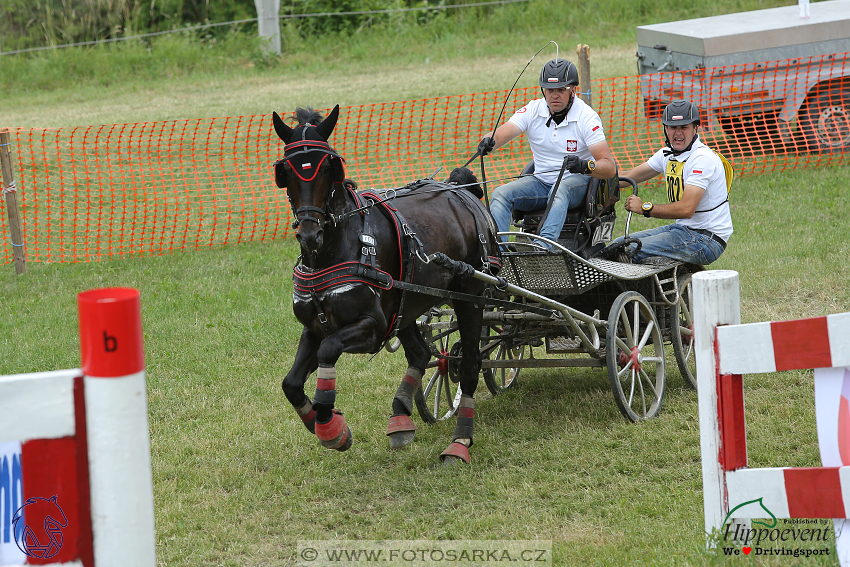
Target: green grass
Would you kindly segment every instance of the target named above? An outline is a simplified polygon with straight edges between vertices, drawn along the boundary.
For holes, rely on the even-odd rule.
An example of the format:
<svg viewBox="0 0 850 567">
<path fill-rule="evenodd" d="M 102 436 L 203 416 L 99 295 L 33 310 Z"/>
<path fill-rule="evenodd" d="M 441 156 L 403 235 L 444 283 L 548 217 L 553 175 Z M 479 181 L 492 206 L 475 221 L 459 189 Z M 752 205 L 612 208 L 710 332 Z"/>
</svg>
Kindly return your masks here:
<svg viewBox="0 0 850 567">
<path fill-rule="evenodd" d="M 127 285 L 141 290 L 146 353 L 159 565 L 291 565 L 299 539 L 552 539 L 556 565 L 735 565 L 743 559 L 716 557 L 703 552 L 701 483 L 696 396 L 671 367 L 664 409 L 657 418 L 640 426 L 627 423 L 615 406 L 605 373 L 597 370 L 523 370 L 518 388 L 491 400 L 480 384 L 472 466 L 444 469 L 437 458 L 452 436 L 454 421 L 420 426 L 416 442 L 402 452 L 391 452 L 384 434 L 392 397 L 406 366 L 402 353 L 342 357 L 338 366 L 338 402 L 354 432 L 355 444 L 346 454 L 327 451 L 303 428 L 278 387 L 290 364 L 301 328 L 291 314 L 291 270 L 298 250 L 291 240 L 142 259 L 70 265 L 30 264 L 28 274 L 16 277 L 11 265 L 0 271 L 0 290 L 6 311 L 0 322 L 0 374 L 78 367 L 75 294 L 89 288 Z M 736 231 L 725 254 L 711 268 L 739 270 L 743 322 L 809 317 L 847 310 L 850 302 L 846 216 L 836 214 L 850 167 L 844 166 L 739 179 L 731 196 Z M 750 462 L 753 466 L 818 465 L 811 371 L 746 377 L 745 384 Z M 748 557 L 759 565 L 830 565 L 825 559 L 767 560 Z M 651 223 L 637 218 L 633 231 Z"/>
<path fill-rule="evenodd" d="M 299 539 L 552 539 L 556 565 L 741 565 L 833 565 L 827 559 L 723 558 L 704 552 L 697 396 L 670 367 L 664 408 L 658 418 L 638 426 L 627 423 L 615 406 L 605 373 L 597 370 L 523 370 L 518 388 L 492 400 L 479 385 L 472 467 L 441 468 L 437 457 L 452 437 L 454 421 L 420 426 L 415 443 L 400 453 L 390 451 L 384 433 L 393 395 L 406 366 L 402 352 L 340 358 L 338 403 L 354 431 L 355 445 L 345 454 L 323 450 L 303 427 L 279 388 L 290 365 L 301 329 L 291 312 L 291 270 L 298 252 L 292 240 L 138 259 L 77 264 L 29 263 L 27 275 L 15 276 L 12 264 L 0 266 L 0 375 L 80 366 L 75 295 L 85 289 L 126 285 L 141 290 L 146 355 L 159 565 L 291 565 Z M 8 86 L 0 116 L 2 126 L 53 127 L 260 114 L 305 103 L 319 108 L 508 89 L 533 52 L 553 37 L 570 53 L 579 41 L 592 45 L 594 78 L 633 75 L 634 25 L 669 19 L 772 6 L 776 3 L 730 1 L 690 5 L 615 1 L 570 7 L 571 25 L 541 14 L 562 3 L 534 1 L 528 15 L 535 24 L 454 27 L 441 32 L 424 26 L 402 36 L 378 33 L 303 43 L 277 62 L 257 57 L 251 45 L 221 49 L 172 38 L 148 51 L 130 46 L 1 60 L 0 83 Z M 739 271 L 743 322 L 811 317 L 850 310 L 849 217 L 841 213 L 850 167 L 844 161 L 835 166 L 740 178 L 731 195 L 736 234 L 714 268 Z M 750 464 L 754 466 L 818 465 L 811 371 L 746 377 L 745 384 Z M 664 199 L 661 187 L 653 184 L 641 190 L 652 199 Z M 646 228 L 657 221 L 635 218 L 631 230 Z M 648 13 L 621 20 L 623 7 Z M 532 68 L 519 85 L 533 84 L 537 73 Z"/>
</svg>

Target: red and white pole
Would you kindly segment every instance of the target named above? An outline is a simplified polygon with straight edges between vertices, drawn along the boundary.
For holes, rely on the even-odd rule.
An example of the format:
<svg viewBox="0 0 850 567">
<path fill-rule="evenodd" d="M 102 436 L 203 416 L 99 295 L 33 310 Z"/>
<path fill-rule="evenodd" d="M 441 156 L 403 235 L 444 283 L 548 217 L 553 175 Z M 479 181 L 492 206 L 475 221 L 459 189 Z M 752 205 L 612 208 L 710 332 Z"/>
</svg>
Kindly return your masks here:
<svg viewBox="0 0 850 567">
<path fill-rule="evenodd" d="M 106 288 L 86 291 L 78 295 L 80 335 L 84 381 L 91 493 L 91 513 L 95 564 L 100 565 L 156 566 L 153 497 L 143 343 L 139 291 L 129 288 Z"/>
</svg>

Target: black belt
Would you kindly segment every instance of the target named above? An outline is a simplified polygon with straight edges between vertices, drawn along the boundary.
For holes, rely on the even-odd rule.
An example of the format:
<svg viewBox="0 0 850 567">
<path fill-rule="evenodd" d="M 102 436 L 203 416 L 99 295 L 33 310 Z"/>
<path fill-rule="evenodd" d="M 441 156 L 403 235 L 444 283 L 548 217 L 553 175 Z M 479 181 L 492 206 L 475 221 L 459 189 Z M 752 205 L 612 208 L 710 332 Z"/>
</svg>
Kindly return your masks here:
<svg viewBox="0 0 850 567">
<path fill-rule="evenodd" d="M 708 230 L 702 229 L 690 228 L 689 226 L 689 230 L 696 232 L 709 237 L 719 243 L 725 251 L 726 246 L 726 242 L 722 238 Z"/>
</svg>

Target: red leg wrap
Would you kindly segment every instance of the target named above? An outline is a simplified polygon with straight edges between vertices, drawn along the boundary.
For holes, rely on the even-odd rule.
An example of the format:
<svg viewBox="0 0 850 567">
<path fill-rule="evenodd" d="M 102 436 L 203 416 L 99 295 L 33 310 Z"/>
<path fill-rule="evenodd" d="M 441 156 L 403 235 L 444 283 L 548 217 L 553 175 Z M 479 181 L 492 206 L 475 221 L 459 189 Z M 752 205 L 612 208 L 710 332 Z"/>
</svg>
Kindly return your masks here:
<svg viewBox="0 0 850 567">
<path fill-rule="evenodd" d="M 440 456 L 441 461 L 446 461 L 447 457 L 453 457 L 461 460 L 465 463 L 470 463 L 470 457 L 468 449 L 463 443 L 456 442 L 452 442 Z"/>
<path fill-rule="evenodd" d="M 327 448 L 343 451 L 350 447 L 352 440 L 352 433 L 341 413 L 337 410 L 333 410 L 333 417 L 328 423 L 324 423 L 315 422 L 315 432 L 320 441 L 321 445 Z"/>
<path fill-rule="evenodd" d="M 386 434 L 389 435 L 399 432 L 412 431 L 416 431 L 417 427 L 410 417 L 405 415 L 398 415 L 390 418 Z"/>
</svg>

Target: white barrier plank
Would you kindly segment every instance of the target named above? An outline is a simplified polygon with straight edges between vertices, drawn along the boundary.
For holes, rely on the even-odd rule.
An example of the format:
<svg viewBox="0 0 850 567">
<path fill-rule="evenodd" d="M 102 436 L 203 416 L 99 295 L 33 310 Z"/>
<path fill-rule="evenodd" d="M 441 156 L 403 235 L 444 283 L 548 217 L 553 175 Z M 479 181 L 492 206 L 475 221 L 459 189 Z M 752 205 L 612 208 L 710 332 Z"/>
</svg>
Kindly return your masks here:
<svg viewBox="0 0 850 567">
<path fill-rule="evenodd" d="M 75 417 L 73 387 L 74 378 L 82 376 L 82 370 L 76 369 L 26 374 L 9 375 L 0 377 L 0 428 L 0 442 L 11 441 L 25 441 L 30 439 L 55 438 L 75 435 Z"/>
<path fill-rule="evenodd" d="M 846 313 L 827 315 L 827 324 L 829 335 L 829 341 L 833 367 L 850 367 L 850 312 Z"/>
<path fill-rule="evenodd" d="M 717 348 L 720 355 L 720 374 L 743 374 L 775 372 L 776 366 L 773 341 L 770 322 L 761 322 L 748 324 L 717 327 Z"/>
<path fill-rule="evenodd" d="M 726 473 L 726 484 L 728 492 L 728 501 L 730 510 L 739 505 L 760 498 L 764 507 L 771 511 L 776 518 L 790 518 L 784 475 L 784 468 L 760 468 L 758 469 L 740 469 Z M 769 516 L 762 507 L 755 503 L 736 509 L 732 515 L 736 518 L 742 519 L 749 518 L 764 518 Z"/>
</svg>

